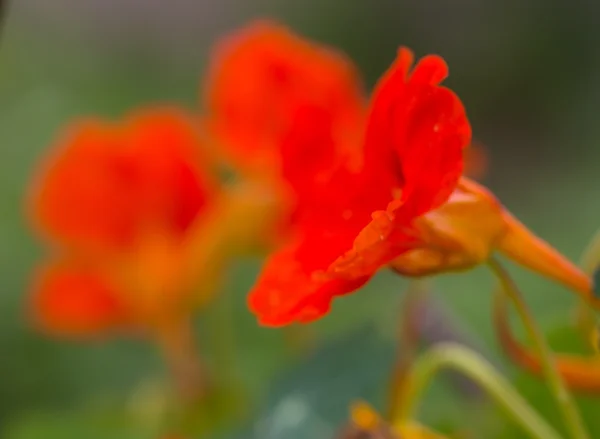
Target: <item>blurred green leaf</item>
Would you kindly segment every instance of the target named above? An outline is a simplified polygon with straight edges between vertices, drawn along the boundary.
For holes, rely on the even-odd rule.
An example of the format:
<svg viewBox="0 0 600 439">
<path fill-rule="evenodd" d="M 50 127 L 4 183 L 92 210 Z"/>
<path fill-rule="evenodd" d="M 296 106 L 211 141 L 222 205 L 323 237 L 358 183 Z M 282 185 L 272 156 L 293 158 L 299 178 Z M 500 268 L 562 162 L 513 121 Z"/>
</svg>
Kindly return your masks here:
<svg viewBox="0 0 600 439">
<path fill-rule="evenodd" d="M 387 388 L 395 353 L 395 343 L 388 337 L 384 337 L 375 325 L 365 325 L 329 343 L 325 344 L 308 359 L 290 370 L 275 381 L 272 388 L 255 421 L 244 432 L 229 437 L 243 439 L 278 439 L 333 438 L 335 431 L 348 420 L 350 404 L 359 399 L 366 400 L 383 414 L 386 407 Z M 441 378 L 435 380 L 423 401 L 420 419 L 443 430 L 452 431 L 463 429 L 466 413 L 480 413 L 486 408 L 481 400 L 467 402 L 464 397 L 456 394 L 456 388 Z M 483 420 L 484 416 L 470 423 L 475 424 Z"/>
<path fill-rule="evenodd" d="M 138 426 L 133 426 L 118 417 L 111 418 L 70 412 L 72 413 L 54 413 L 32 414 L 24 416 L 11 424 L 1 437 L 5 439 L 109 439 L 156 439 L 160 432 L 154 431 L 146 431 Z"/>
</svg>

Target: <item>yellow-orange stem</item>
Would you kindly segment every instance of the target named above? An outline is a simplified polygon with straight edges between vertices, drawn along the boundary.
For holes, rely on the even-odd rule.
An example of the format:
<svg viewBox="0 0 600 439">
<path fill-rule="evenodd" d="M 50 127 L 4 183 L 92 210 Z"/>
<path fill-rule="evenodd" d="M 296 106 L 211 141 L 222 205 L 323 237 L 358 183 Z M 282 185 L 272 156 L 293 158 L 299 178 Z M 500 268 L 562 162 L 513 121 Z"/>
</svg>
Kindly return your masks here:
<svg viewBox="0 0 600 439">
<path fill-rule="evenodd" d="M 230 262 L 231 258 L 245 252 L 250 248 L 264 243 L 266 234 L 272 233 L 283 209 L 277 193 L 270 188 L 258 183 L 242 182 L 227 189 L 223 194 L 218 204 L 197 223 L 190 232 L 186 244 L 186 257 L 182 259 L 188 264 L 183 268 L 185 288 L 207 288 L 214 289 L 223 271 L 224 266 Z"/>
</svg>

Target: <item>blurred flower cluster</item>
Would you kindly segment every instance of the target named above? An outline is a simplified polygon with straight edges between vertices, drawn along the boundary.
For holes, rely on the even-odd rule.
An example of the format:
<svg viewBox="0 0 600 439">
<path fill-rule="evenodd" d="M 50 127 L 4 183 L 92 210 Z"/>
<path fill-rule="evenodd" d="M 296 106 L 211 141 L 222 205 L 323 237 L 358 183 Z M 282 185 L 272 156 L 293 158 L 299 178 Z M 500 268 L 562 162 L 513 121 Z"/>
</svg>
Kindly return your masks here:
<svg viewBox="0 0 600 439">
<path fill-rule="evenodd" d="M 92 117 L 72 122 L 45 155 L 34 175 L 27 205 L 30 222 L 49 250 L 34 274 L 29 301 L 33 323 L 50 335 L 88 339 L 114 334 L 151 338 L 161 347 L 183 398 L 201 399 L 206 391 L 206 371 L 193 343 L 192 318 L 216 295 L 232 261 L 259 253 L 267 258 L 248 296 L 248 307 L 262 325 L 275 327 L 314 321 L 330 313 L 333 299 L 358 291 L 381 270 L 388 269 L 404 277 L 418 279 L 442 273 L 464 271 L 483 264 L 489 265 L 511 291 L 512 285 L 493 255 L 497 253 L 571 289 L 588 305 L 597 306 L 592 279 L 516 219 L 489 190 L 476 181 L 488 169 L 486 151 L 472 140 L 472 129 L 463 104 L 454 92 L 441 84 L 449 73 L 444 59 L 430 54 L 416 61 L 411 50 L 403 46 L 368 98 L 353 63 L 336 50 L 304 39 L 277 23 L 264 21 L 252 23 L 217 43 L 201 86 L 198 109 L 188 110 L 169 104 L 140 108 L 114 122 Z M 410 420 L 410 409 L 423 378 L 418 358 L 398 384 L 400 405 L 390 427 L 365 405 L 355 407 L 352 425 L 342 438 L 441 438 Z M 499 301 L 496 316 L 501 343 L 512 358 L 559 386 L 598 390 L 600 368 L 575 359 L 553 362 L 544 350 L 532 354 L 509 335 L 506 303 Z M 481 374 L 493 381 L 486 369 L 466 360 L 466 353 L 448 348 L 444 353 L 471 374 Z M 534 437 L 544 437 L 538 419 L 526 412 L 520 416 Z M 530 322 L 515 293 L 515 303 Z M 515 405 L 512 393 L 502 401 Z"/>
</svg>

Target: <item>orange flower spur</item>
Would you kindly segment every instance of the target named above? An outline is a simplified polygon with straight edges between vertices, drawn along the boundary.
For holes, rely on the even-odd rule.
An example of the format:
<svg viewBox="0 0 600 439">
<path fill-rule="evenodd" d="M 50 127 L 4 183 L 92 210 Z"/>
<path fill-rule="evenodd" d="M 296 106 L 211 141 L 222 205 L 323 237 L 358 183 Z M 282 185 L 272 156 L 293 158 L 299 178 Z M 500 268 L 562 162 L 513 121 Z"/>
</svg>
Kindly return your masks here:
<svg viewBox="0 0 600 439">
<path fill-rule="evenodd" d="M 447 64 L 439 56 L 429 55 L 414 64 L 412 51 L 401 47 L 393 64 L 377 84 L 369 104 L 364 104 L 353 68 L 346 59 L 331 50 L 302 39 L 278 25 L 260 22 L 241 31 L 219 46 L 206 84 L 206 123 L 214 139 L 237 162 L 255 168 L 247 177 L 267 180 L 285 190 L 290 209 L 278 248 L 268 259 L 249 296 L 249 305 L 262 324 L 275 326 L 314 320 L 327 313 L 334 297 L 348 294 L 365 284 L 379 269 L 390 266 L 400 274 L 416 277 L 466 269 L 486 261 L 493 251 L 499 250 L 516 261 L 568 286 L 591 300 L 591 283 L 588 277 L 509 214 L 489 191 L 463 176 L 464 157 L 471 140 L 471 127 L 458 95 L 440 84 L 448 74 Z"/>
<path fill-rule="evenodd" d="M 152 326 L 179 315 L 200 299 L 191 297 L 191 286 L 186 284 L 183 274 L 190 236 L 211 209 L 217 188 L 216 183 L 203 167 L 203 159 L 199 153 L 197 133 L 187 117 L 177 110 L 164 108 L 134 113 L 122 122 L 114 124 L 95 119 L 84 120 L 72 126 L 43 163 L 30 194 L 29 213 L 38 231 L 54 247 L 54 257 L 39 269 L 33 285 L 32 310 L 37 323 L 51 333 L 78 336 L 94 335 L 112 330 Z"/>
<path fill-rule="evenodd" d="M 412 247 L 389 263 L 391 268 L 405 276 L 418 277 L 451 271 L 462 271 L 487 261 L 494 251 L 499 251 L 514 261 L 563 284 L 593 302 L 591 279 L 554 249 L 530 231 L 504 208 L 491 192 L 463 176 L 449 199 L 440 207 L 414 219 L 412 226 L 416 237 Z M 362 242 L 360 234 L 352 250 L 335 262 L 332 267 L 336 273 L 352 278 L 369 269 L 367 257 L 371 246 L 381 246 L 376 242 Z M 388 227 L 387 218 L 377 217 L 362 233 L 371 235 Z"/>
</svg>

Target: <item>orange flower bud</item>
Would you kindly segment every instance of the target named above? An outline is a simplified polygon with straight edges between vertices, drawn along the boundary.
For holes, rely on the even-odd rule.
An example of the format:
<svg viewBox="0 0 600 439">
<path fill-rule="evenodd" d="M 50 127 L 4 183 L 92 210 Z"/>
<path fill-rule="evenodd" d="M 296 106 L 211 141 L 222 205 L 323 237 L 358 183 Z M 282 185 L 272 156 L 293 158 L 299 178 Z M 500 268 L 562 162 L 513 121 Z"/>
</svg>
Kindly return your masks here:
<svg viewBox="0 0 600 439">
<path fill-rule="evenodd" d="M 591 281 L 565 258 L 512 217 L 488 190 L 462 176 L 464 157 L 468 159 L 468 172 L 476 171 L 484 161 L 476 145 L 465 149 L 471 142 L 471 128 L 460 98 L 441 84 L 449 70 L 440 56 L 426 56 L 413 67 L 414 57 L 409 49 L 401 47 L 395 61 L 376 86 L 369 107 L 362 106 L 353 68 L 344 57 L 306 41 L 278 25 L 262 22 L 249 27 L 220 45 L 207 82 L 207 127 L 237 161 L 250 156 L 249 164 L 267 175 L 266 180 L 281 187 L 290 213 L 280 225 L 287 230 L 281 236 L 280 249 L 269 257 L 249 297 L 250 306 L 263 324 L 282 325 L 295 321 L 307 322 L 326 314 L 334 297 L 350 293 L 366 283 L 380 269 L 387 266 L 406 276 L 422 276 L 467 269 L 486 261 L 493 251 L 498 251 L 530 269 L 560 282 L 591 300 Z"/>
<path fill-rule="evenodd" d="M 464 177 L 447 202 L 440 207 L 416 219 L 413 225 L 420 241 L 415 247 L 395 259 L 390 265 L 395 271 L 406 276 L 421 276 L 450 271 L 458 271 L 468 269 L 486 261 L 494 249 L 494 243 L 505 230 L 502 214 L 502 205 L 487 191 Z"/>
<path fill-rule="evenodd" d="M 390 265 L 396 272 L 406 276 L 423 276 L 452 271 L 459 271 L 468 269 L 485 262 L 494 251 L 499 251 L 514 261 L 540 274 L 563 284 L 589 300 L 593 300 L 591 296 L 592 287 L 590 278 L 553 248 L 535 235 L 509 213 L 489 191 L 478 184 L 466 178 L 462 178 L 456 190 L 444 205 L 414 220 L 415 240 L 414 247 L 395 259 Z"/>
</svg>

